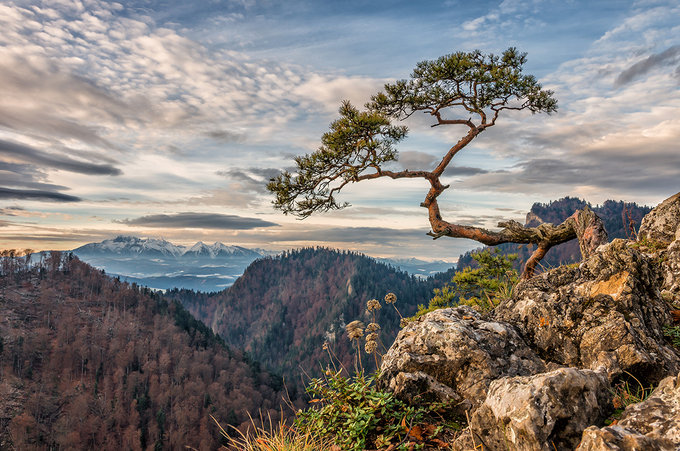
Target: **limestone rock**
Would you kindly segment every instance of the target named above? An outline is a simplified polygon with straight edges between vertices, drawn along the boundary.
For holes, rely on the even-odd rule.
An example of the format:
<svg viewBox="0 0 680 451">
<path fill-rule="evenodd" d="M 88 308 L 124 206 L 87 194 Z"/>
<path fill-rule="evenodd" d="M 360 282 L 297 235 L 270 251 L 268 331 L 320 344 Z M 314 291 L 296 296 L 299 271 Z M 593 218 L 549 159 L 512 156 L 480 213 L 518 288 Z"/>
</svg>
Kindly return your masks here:
<svg viewBox="0 0 680 451">
<path fill-rule="evenodd" d="M 616 426 L 605 427 L 601 429 L 595 426 L 590 426 L 584 432 L 582 440 L 576 451 L 578 451 L 649 451 L 671 451 L 673 448 L 663 448 L 652 439 L 634 431 L 615 425 Z"/>
<path fill-rule="evenodd" d="M 515 325 L 525 341 L 546 361 L 568 366 L 594 369 L 605 368 L 611 380 L 627 371 L 649 383 L 657 382 L 667 374 L 676 374 L 680 369 L 680 353 L 667 345 L 663 335 L 663 326 L 671 323 L 670 307 L 660 297 L 658 264 L 623 240 L 616 240 L 601 247 L 578 267 L 566 266 L 557 268 L 520 283 L 516 288 L 514 296 L 497 307 L 493 314 L 494 320 Z"/>
<path fill-rule="evenodd" d="M 484 449 L 489 451 L 511 449 L 519 451 L 530 451 L 562 449 L 573 449 L 579 443 L 584 429 L 594 423 L 604 420 L 609 412 L 611 400 L 610 384 L 605 374 L 592 371 L 573 368 L 562 368 L 554 371 L 527 377 L 505 377 L 492 382 L 486 399 L 471 419 L 472 429 L 475 434 L 475 439 L 484 444 Z"/>
<path fill-rule="evenodd" d="M 680 192 L 663 201 L 643 218 L 638 234 L 639 240 L 649 240 L 664 243 L 669 243 L 675 240 L 675 236 L 676 232 L 680 226 Z"/>
<path fill-rule="evenodd" d="M 680 226 L 676 234 L 677 237 L 660 256 L 661 264 L 661 270 L 663 278 L 662 294 L 667 296 L 677 304 L 680 305 Z"/>
<path fill-rule="evenodd" d="M 467 306 L 443 309 L 426 314 L 400 331 L 394 343 L 382 360 L 380 386 L 388 388 L 401 398 L 411 401 L 419 399 L 454 401 L 460 413 L 478 406 L 484 401 L 489 384 L 495 379 L 505 376 L 528 375 L 545 371 L 545 365 L 528 347 L 514 328 L 506 324 L 484 320 L 479 313 Z"/>
<path fill-rule="evenodd" d="M 627 407 L 617 425 L 603 428 L 590 427 L 584 433 L 582 441 L 578 451 L 593 451 L 617 449 L 626 450 L 675 450 L 680 449 L 680 375 L 665 378 L 653 392 L 647 400 Z"/>
</svg>

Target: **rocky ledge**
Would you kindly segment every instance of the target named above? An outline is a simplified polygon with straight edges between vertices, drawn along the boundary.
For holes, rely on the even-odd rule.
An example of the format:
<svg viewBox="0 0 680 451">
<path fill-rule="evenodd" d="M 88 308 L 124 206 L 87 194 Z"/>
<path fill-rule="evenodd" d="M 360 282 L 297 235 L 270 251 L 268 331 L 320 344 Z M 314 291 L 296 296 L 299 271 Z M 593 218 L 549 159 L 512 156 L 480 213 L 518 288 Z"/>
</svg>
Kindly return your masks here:
<svg viewBox="0 0 680 451">
<path fill-rule="evenodd" d="M 407 325 L 384 357 L 379 383 L 406 401 L 436 400 L 449 402 L 454 413 L 470 418 L 470 433 L 461 435 L 452 448 L 464 451 L 483 444 L 485 450 L 680 450 L 680 353 L 664 335 L 664 328 L 673 325 L 672 302 L 680 302 L 680 193 L 659 204 L 643 221 L 638 240 L 617 240 L 599 247 L 595 253 L 578 265 L 562 266 L 520 283 L 511 297 L 486 316 L 464 306 L 432 312 Z M 604 422 L 614 410 L 613 387 L 623 381 L 656 388 L 645 401 L 629 405 L 615 424 L 605 426 Z"/>
</svg>

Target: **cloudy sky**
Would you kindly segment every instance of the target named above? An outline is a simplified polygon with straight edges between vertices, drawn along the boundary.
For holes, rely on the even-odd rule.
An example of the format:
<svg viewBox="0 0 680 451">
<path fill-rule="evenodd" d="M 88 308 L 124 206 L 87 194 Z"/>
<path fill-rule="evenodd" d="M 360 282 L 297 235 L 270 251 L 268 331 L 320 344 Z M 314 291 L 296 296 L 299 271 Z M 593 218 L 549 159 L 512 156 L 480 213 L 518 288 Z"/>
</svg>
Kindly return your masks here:
<svg viewBox="0 0 680 451">
<path fill-rule="evenodd" d="M 423 180 L 373 181 L 354 185 L 340 196 L 353 207 L 300 221 L 274 210 L 264 186 L 269 178 L 292 165 L 292 157 L 314 151 L 343 98 L 361 105 L 386 82 L 408 77 L 416 62 L 464 49 L 498 53 L 513 45 L 529 55 L 526 70 L 555 92 L 560 107 L 557 115 L 508 114 L 457 156 L 446 178 L 451 187 L 439 200 L 447 220 L 492 227 L 502 218 L 522 219 L 532 204 L 574 195 L 598 203 L 610 198 L 653 205 L 680 190 L 680 6 L 677 1 L 580 1 L 574 0 L 434 1 L 208 0 L 199 2 L 147 0 L 113 2 L 93 0 L 2 1 L 0 5 L 0 248 L 68 249 L 121 234 L 161 237 L 182 245 L 202 241 L 279 249 L 315 244 L 359 250 L 375 256 L 411 256 L 452 261 L 475 243 L 454 239 L 429 240 L 425 210 L 419 207 L 427 188 Z M 411 169 L 428 168 L 467 130 L 430 128 L 425 116 L 411 118 L 409 138 L 400 145 L 400 165 Z"/>
</svg>

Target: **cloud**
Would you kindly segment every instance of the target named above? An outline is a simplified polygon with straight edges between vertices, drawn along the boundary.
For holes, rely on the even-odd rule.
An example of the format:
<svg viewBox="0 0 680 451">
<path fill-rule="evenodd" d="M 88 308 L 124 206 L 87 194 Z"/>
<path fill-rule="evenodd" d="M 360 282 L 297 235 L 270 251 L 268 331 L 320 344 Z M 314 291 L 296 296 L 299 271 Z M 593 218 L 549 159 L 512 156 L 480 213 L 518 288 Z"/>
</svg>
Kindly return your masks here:
<svg viewBox="0 0 680 451">
<path fill-rule="evenodd" d="M 234 132 L 227 130 L 219 130 L 215 129 L 217 130 L 212 130 L 206 133 L 207 136 L 216 140 L 228 143 L 241 143 L 245 141 L 245 135 L 241 133 Z"/>
<path fill-rule="evenodd" d="M 424 152 L 418 151 L 400 151 L 397 162 L 403 169 L 416 170 L 428 170 L 433 169 L 440 158 Z"/>
<path fill-rule="evenodd" d="M 621 86 L 630 82 L 634 79 L 649 72 L 657 67 L 664 65 L 672 64 L 676 62 L 680 56 L 680 45 L 675 45 L 659 53 L 651 55 L 643 60 L 636 63 L 621 72 L 615 81 L 615 86 Z M 680 71 L 680 66 L 676 69 Z"/>
<path fill-rule="evenodd" d="M 484 169 L 474 167 L 462 166 L 450 166 L 445 171 L 444 175 L 451 176 L 468 176 L 487 173 L 488 171 Z"/>
<path fill-rule="evenodd" d="M 22 190 L 0 187 L 0 199 L 13 199 L 36 200 L 46 201 L 67 202 L 80 202 L 82 199 L 78 197 L 52 191 L 32 190 Z"/>
<path fill-rule="evenodd" d="M 0 211 L 0 215 L 9 216 L 22 216 L 25 211 L 25 209 L 21 207 L 15 206 L 9 206 L 11 207 L 1 208 Z"/>
<path fill-rule="evenodd" d="M 200 228 L 219 229 L 242 230 L 252 229 L 256 228 L 278 226 L 278 224 L 256 218 L 250 218 L 233 215 L 206 213 L 181 212 L 174 214 L 164 214 L 148 215 L 133 219 L 126 219 L 114 222 L 125 224 L 131 226 L 137 226 L 163 228 Z"/>
<path fill-rule="evenodd" d="M 9 157 L 13 159 L 29 163 L 34 163 L 49 166 L 58 169 L 89 175 L 120 175 L 123 171 L 109 164 L 97 164 L 79 161 L 63 155 L 51 155 L 40 151 L 30 146 L 0 139 L 0 156 Z"/>
</svg>

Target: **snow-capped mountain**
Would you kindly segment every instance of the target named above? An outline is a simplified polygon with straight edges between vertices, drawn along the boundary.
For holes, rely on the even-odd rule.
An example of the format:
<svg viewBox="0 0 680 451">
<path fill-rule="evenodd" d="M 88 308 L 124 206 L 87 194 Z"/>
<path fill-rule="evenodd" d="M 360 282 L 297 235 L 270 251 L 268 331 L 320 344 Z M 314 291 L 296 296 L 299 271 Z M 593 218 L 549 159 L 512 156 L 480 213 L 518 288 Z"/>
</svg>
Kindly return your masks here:
<svg viewBox="0 0 680 451">
<path fill-rule="evenodd" d="M 256 259 L 273 254 L 273 252 L 236 246 L 229 246 L 218 242 L 211 244 L 199 242 L 189 247 L 174 244 L 160 238 L 142 238 L 130 236 L 120 236 L 97 243 L 91 243 L 80 247 L 71 251 L 82 260 L 111 274 L 149 287 L 166 289 L 174 287 L 196 289 L 204 291 L 217 291 L 228 287 L 242 274 L 246 267 Z"/>
<path fill-rule="evenodd" d="M 264 255 L 260 252 L 239 246 L 228 246 L 218 242 L 211 245 L 206 244 L 201 241 L 199 241 L 183 253 L 184 256 L 189 256 L 215 258 L 224 257 L 253 257 L 258 258 Z"/>
<path fill-rule="evenodd" d="M 177 257 L 183 255 L 186 250 L 185 246 L 177 246 L 161 238 L 141 238 L 130 236 L 118 236 L 117 238 L 105 240 L 99 243 L 89 243 L 72 251 L 77 255 L 103 255 L 108 254 L 141 256 L 139 255 Z"/>
</svg>

